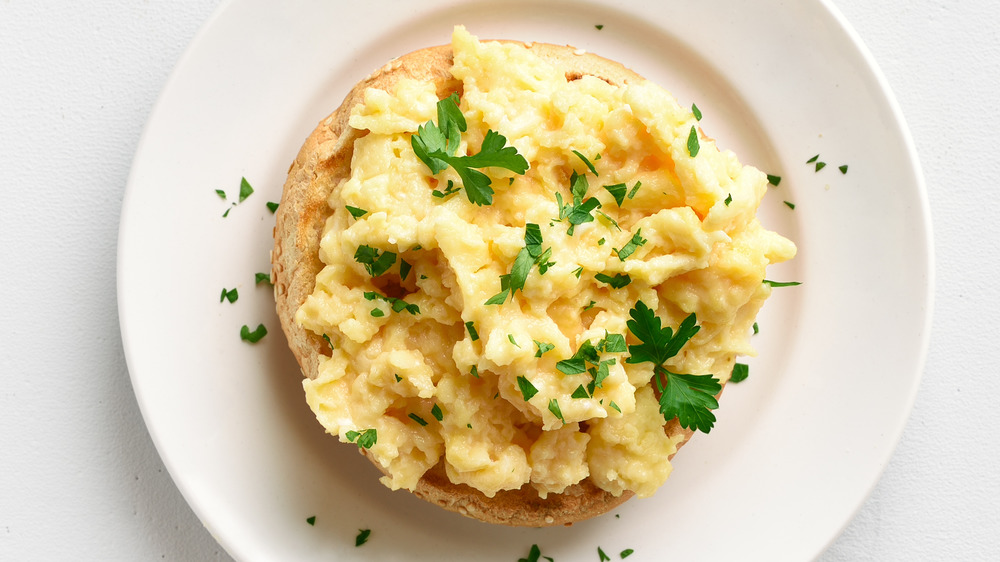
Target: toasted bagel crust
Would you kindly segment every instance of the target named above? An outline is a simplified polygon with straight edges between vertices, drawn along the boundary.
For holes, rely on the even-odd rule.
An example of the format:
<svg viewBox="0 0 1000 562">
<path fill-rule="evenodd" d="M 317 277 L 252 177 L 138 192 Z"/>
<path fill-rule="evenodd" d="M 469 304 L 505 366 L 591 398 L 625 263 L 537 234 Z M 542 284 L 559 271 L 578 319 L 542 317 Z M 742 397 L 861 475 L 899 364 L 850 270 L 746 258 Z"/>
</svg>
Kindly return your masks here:
<svg viewBox="0 0 1000 562">
<path fill-rule="evenodd" d="M 439 99 L 461 89 L 461 83 L 450 75 L 453 59 L 452 46 L 439 46 L 419 50 L 393 60 L 353 87 L 339 108 L 322 121 L 306 140 L 290 169 L 276 217 L 272 269 L 277 313 L 291 349 L 306 377 L 316 378 L 321 358 L 329 349 L 325 340 L 296 324 L 294 314 L 314 289 L 317 276 L 324 266 L 318 255 L 325 222 L 332 212 L 327 203 L 330 192 L 350 176 L 354 141 L 366 132 L 352 129 L 348 123 L 352 107 L 363 101 L 365 89 L 372 88 L 389 90 L 402 78 L 435 82 Z M 631 492 L 616 496 L 599 488 L 588 478 L 558 494 L 550 494 L 544 499 L 528 484 L 517 490 L 501 491 L 491 498 L 470 486 L 452 483 L 446 475 L 442 461 L 422 477 L 413 494 L 444 508 L 485 522 L 516 526 L 535 526 L 568 525 L 609 511 L 633 496 Z M 614 85 L 641 80 L 641 76 L 617 63 L 572 47 L 526 42 L 525 47 L 565 72 L 569 80 L 590 74 Z M 674 419 L 664 427 L 668 435 L 682 436 L 678 448 L 689 439 L 693 431 L 682 429 Z"/>
</svg>

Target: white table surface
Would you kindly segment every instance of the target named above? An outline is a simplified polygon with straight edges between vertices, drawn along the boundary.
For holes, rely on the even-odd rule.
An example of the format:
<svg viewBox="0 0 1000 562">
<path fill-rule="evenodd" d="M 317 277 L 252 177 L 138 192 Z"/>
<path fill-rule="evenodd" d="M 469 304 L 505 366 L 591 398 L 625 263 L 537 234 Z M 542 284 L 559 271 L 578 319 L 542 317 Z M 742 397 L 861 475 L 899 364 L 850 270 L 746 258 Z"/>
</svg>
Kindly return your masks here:
<svg viewBox="0 0 1000 562">
<path fill-rule="evenodd" d="M 230 560 L 226 553 L 203 528 L 166 473 L 144 425 L 131 388 L 120 339 L 115 288 L 117 228 L 126 178 L 145 120 L 179 56 L 220 2 L 215 0 L 120 2 L 105 0 L 35 2 L 0 0 L 0 263 L 4 263 L 0 319 L 0 560 Z M 1000 414 L 995 403 L 1000 387 L 995 355 L 1000 348 L 1000 240 L 996 227 L 1000 127 L 1000 3 L 989 0 L 947 2 L 940 0 L 836 0 L 836 5 L 858 31 L 891 84 L 913 134 L 927 180 L 935 234 L 936 272 L 935 318 L 926 369 L 912 415 L 886 471 L 856 516 L 820 560 L 985 560 L 1000 557 Z"/>
</svg>

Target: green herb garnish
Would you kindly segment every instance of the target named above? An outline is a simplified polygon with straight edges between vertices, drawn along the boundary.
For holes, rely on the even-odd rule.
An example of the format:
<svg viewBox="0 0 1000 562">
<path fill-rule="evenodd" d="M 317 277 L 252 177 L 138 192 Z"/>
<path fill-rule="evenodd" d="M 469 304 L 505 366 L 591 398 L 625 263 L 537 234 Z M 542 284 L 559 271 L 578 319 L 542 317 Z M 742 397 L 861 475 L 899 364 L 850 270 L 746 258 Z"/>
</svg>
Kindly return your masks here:
<svg viewBox="0 0 1000 562">
<path fill-rule="evenodd" d="M 363 294 L 365 299 L 371 301 L 380 300 L 386 302 L 390 305 L 393 312 L 400 312 L 404 310 L 412 315 L 420 314 L 419 306 L 394 297 L 389 297 L 373 291 L 368 291 Z M 373 310 L 382 310 L 377 308 Z M 380 314 L 377 316 L 381 316 L 384 314 Z M 373 311 L 373 316 L 376 316 Z"/>
<path fill-rule="evenodd" d="M 735 363 L 733 368 L 731 374 L 730 382 L 734 383 L 738 383 L 743 381 L 747 379 L 749 374 L 749 367 L 747 364 L 739 363 Z"/>
<path fill-rule="evenodd" d="M 596 24 L 595 27 L 598 30 L 602 30 L 604 26 L 603 24 Z"/>
<path fill-rule="evenodd" d="M 235 302 L 238 298 L 238 294 L 237 287 L 231 290 L 227 290 L 223 287 L 220 298 L 220 303 L 227 300 L 231 303 Z"/>
<path fill-rule="evenodd" d="M 702 118 L 702 113 L 695 103 L 691 106 L 692 112 L 696 120 L 700 121 Z"/>
<path fill-rule="evenodd" d="M 359 448 L 365 449 L 369 449 L 377 443 L 377 430 L 374 428 L 369 428 L 360 432 L 352 430 L 346 432 L 345 436 L 349 442 L 357 444 Z"/>
<path fill-rule="evenodd" d="M 663 328 L 659 317 L 640 299 L 630 311 L 631 320 L 626 323 L 630 331 L 641 343 L 628 346 L 630 357 L 625 361 L 630 364 L 649 362 L 654 364 L 654 380 L 660 395 L 659 401 L 661 413 L 667 421 L 676 417 L 682 427 L 709 433 L 716 419 L 711 410 L 719 407 L 715 397 L 722 389 L 720 382 L 711 375 L 697 375 L 673 373 L 664 366 L 665 362 L 676 355 L 687 342 L 700 330 L 694 313 L 690 314 L 678 327 L 676 333 L 669 327 Z"/>
<path fill-rule="evenodd" d="M 369 212 L 367 210 L 356 207 L 349 205 L 345 205 L 346 208 L 352 216 L 356 219 L 360 218 Z"/>
<path fill-rule="evenodd" d="M 599 562 L 608 562 L 612 559 L 599 547 L 597 549 L 599 556 Z"/>
<path fill-rule="evenodd" d="M 841 173 L 846 175 L 848 170 L 848 166 L 847 165 L 843 165 L 838 168 L 841 172 Z"/>
<path fill-rule="evenodd" d="M 534 356 L 539 358 L 547 352 L 552 350 L 555 346 L 552 344 L 544 342 L 540 342 L 537 340 L 532 340 L 536 346 L 537 350 Z"/>
<path fill-rule="evenodd" d="M 548 405 L 548 409 L 554 416 L 560 420 L 565 424 L 566 423 L 560 408 L 557 400 L 553 398 L 549 401 Z"/>
<path fill-rule="evenodd" d="M 315 526 L 316 516 L 311 516 L 307 518 L 306 521 L 310 526 Z"/>
<path fill-rule="evenodd" d="M 619 250 L 618 249 L 614 249 L 620 260 L 623 261 L 633 254 L 636 250 L 647 242 L 647 240 L 641 237 L 641 229 L 638 229 L 629 242 Z"/>
<path fill-rule="evenodd" d="M 613 277 L 607 275 L 603 273 L 599 273 L 595 275 L 595 279 L 611 286 L 612 288 L 619 289 L 624 287 L 631 283 L 631 277 L 627 274 L 618 273 Z"/>
<path fill-rule="evenodd" d="M 619 207 L 623 204 L 628 189 L 626 183 L 618 183 L 620 184 L 607 185 L 603 186 L 613 197 Z"/>
<path fill-rule="evenodd" d="M 356 547 L 359 547 L 367 542 L 369 538 L 371 533 L 371 529 L 359 529 L 359 533 L 356 537 Z"/>
<path fill-rule="evenodd" d="M 816 162 L 819 158 L 820 155 L 818 154 L 806 161 L 807 165 L 808 164 Z"/>
<path fill-rule="evenodd" d="M 270 202 L 270 201 L 265 204 L 271 213 L 275 213 L 279 206 L 279 203 L 275 202 Z"/>
<path fill-rule="evenodd" d="M 388 251 L 381 252 L 377 249 L 367 245 L 360 245 L 354 256 L 355 261 L 365 266 L 365 268 L 372 277 L 377 277 L 385 273 L 395 262 L 397 257 L 395 253 Z"/>
<path fill-rule="evenodd" d="M 733 199 L 731 194 L 728 194 L 727 198 L 724 201 L 725 206 L 730 206 L 731 202 L 732 204 Z"/>
<path fill-rule="evenodd" d="M 801 285 L 801 282 L 780 282 L 764 279 L 763 283 L 768 285 L 772 287 L 785 287 Z"/>
<path fill-rule="evenodd" d="M 254 190 L 244 176 L 241 180 L 239 195 L 239 202 L 241 203 L 254 192 Z"/>
<path fill-rule="evenodd" d="M 227 196 L 224 190 L 218 189 L 216 189 L 215 192 L 222 200 L 226 200 Z"/>
<path fill-rule="evenodd" d="M 255 330 L 251 331 L 247 325 L 243 325 L 241 328 L 240 335 L 241 339 L 249 343 L 256 343 L 267 335 L 267 329 L 263 324 L 259 324 Z"/>
<path fill-rule="evenodd" d="M 271 285 L 271 278 L 270 273 L 260 272 L 255 273 L 255 284 L 258 285 L 262 283 L 266 283 Z"/>
<path fill-rule="evenodd" d="M 633 188 L 629 191 L 628 196 L 629 200 L 633 199 L 641 185 L 641 181 L 637 181 Z"/>
<path fill-rule="evenodd" d="M 690 156 L 693 157 L 697 156 L 700 150 L 700 146 L 698 134 L 695 126 L 692 126 L 688 137 L 687 144 L 688 151 Z"/>
<path fill-rule="evenodd" d="M 629 548 L 622 551 L 621 550 L 620 557 L 622 559 L 624 559 L 634 553 L 634 550 Z"/>
<path fill-rule="evenodd" d="M 520 348 L 520 345 L 517 343 L 512 334 L 508 334 L 507 337 L 510 343 L 514 345 L 516 347 Z"/>
<path fill-rule="evenodd" d="M 755 335 L 759 333 L 759 327 L 757 322 L 754 322 L 752 327 L 753 333 Z"/>
<path fill-rule="evenodd" d="M 470 202 L 479 205 L 492 205 L 493 190 L 489 176 L 475 168 L 497 167 L 506 169 L 518 174 L 524 174 L 528 168 L 528 163 L 513 146 L 506 146 L 507 139 L 498 132 L 488 129 L 478 153 L 470 156 L 456 156 L 460 141 L 461 134 L 467 130 L 467 123 L 458 105 L 460 101 L 456 92 L 437 103 L 438 124 L 430 121 L 418 128 L 417 134 L 411 136 L 411 145 L 418 158 L 430 169 L 432 174 L 437 174 L 450 166 L 458 173 Z"/>
<path fill-rule="evenodd" d="M 437 421 L 443 421 L 443 413 L 439 405 L 435 403 L 431 409 L 431 413 Z"/>
<path fill-rule="evenodd" d="M 775 175 L 767 174 L 767 179 L 768 183 L 776 187 L 780 184 L 782 178 L 779 176 Z"/>
<path fill-rule="evenodd" d="M 473 321 L 469 321 L 465 323 L 468 333 L 472 342 L 476 341 L 480 339 L 479 335 L 476 329 Z"/>
<path fill-rule="evenodd" d="M 818 172 L 823 169 L 826 165 L 826 163 L 821 161 L 815 164 L 815 171 Z"/>
<path fill-rule="evenodd" d="M 525 402 L 529 401 L 532 397 L 536 395 L 538 391 L 536 387 L 524 376 L 518 376 L 516 380 L 517 380 L 518 387 L 521 392 Z"/>
<path fill-rule="evenodd" d="M 795 204 L 788 201 L 784 201 L 784 204 L 788 207 L 793 210 L 795 209 Z"/>
<path fill-rule="evenodd" d="M 578 151 L 572 150 L 573 153 L 582 160 L 587 167 L 595 176 L 599 176 L 599 175 L 591 161 Z M 598 159 L 601 157 L 598 155 Z"/>
<path fill-rule="evenodd" d="M 542 252 L 542 237 L 539 225 L 527 222 L 525 230 L 525 247 L 520 250 L 516 257 L 509 274 L 500 275 L 501 291 L 486 301 L 485 305 L 503 304 L 509 295 L 512 300 L 514 292 L 522 290 L 533 266 L 538 265 L 540 275 L 545 273 L 555 263 L 547 261 L 551 254 L 551 248 Z"/>
<path fill-rule="evenodd" d="M 408 417 L 416 422 L 421 426 L 425 426 L 429 423 L 415 413 L 410 413 L 409 412 Z"/>
</svg>

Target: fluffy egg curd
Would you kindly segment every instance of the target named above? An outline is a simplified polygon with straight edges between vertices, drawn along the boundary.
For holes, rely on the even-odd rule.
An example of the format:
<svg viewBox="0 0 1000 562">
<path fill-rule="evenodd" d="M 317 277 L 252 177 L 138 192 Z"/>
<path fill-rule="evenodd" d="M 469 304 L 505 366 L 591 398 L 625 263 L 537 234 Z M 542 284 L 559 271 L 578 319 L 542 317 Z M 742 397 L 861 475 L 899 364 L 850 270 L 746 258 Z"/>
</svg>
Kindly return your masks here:
<svg viewBox="0 0 1000 562">
<path fill-rule="evenodd" d="M 689 421 L 663 404 L 699 392 L 697 381 L 715 381 L 701 390 L 700 409 L 708 415 L 738 356 L 754 354 L 749 340 L 757 313 L 771 292 L 764 269 L 795 256 L 794 243 L 760 225 L 755 213 L 768 188 L 767 177 L 701 133 L 695 116 L 661 87 L 640 79 L 617 85 L 593 75 L 568 73 L 519 42 L 482 42 L 459 26 L 452 36 L 454 94 L 442 99 L 436 83 L 402 77 L 389 89 L 369 88 L 350 112 L 349 126 L 356 130 L 349 176 L 332 190 L 318 255 L 324 264 L 311 293 L 294 315 L 295 322 L 329 342 L 329 354 L 319 358 L 318 373 L 303 383 L 308 404 L 327 431 L 361 447 L 383 471 L 385 486 L 413 490 L 426 472 L 440 463 L 451 482 L 470 486 L 488 496 L 529 486 L 545 499 L 587 479 L 613 495 L 651 496 L 671 474 L 670 458 L 690 433 L 664 431 L 676 417 L 687 429 L 709 429 L 712 421 Z"/>
</svg>

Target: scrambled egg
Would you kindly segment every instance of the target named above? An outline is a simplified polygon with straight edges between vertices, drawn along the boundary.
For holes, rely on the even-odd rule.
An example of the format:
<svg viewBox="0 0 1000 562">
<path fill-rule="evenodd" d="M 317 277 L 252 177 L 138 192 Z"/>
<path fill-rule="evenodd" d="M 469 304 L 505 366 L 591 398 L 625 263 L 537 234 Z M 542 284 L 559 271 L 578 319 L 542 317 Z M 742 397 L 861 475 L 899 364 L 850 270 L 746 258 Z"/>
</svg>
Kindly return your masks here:
<svg viewBox="0 0 1000 562">
<path fill-rule="evenodd" d="M 793 257 L 795 245 L 760 225 L 754 214 L 767 189 L 767 177 L 701 135 L 699 153 L 691 158 L 687 142 L 696 118 L 663 89 L 647 81 L 616 87 L 590 75 L 572 80 L 519 44 L 482 43 L 459 26 L 453 33 L 454 76 L 464 84 L 459 106 L 468 124 L 458 154 L 478 149 L 488 129 L 501 133 L 531 165 L 523 176 L 501 168 L 485 168 L 495 191 L 492 205 L 474 205 L 462 192 L 441 198 L 449 181 L 462 185 L 451 167 L 435 175 L 415 154 L 410 139 L 424 123 L 437 120 L 435 85 L 403 79 L 392 92 L 370 89 L 351 115 L 350 126 L 369 132 L 355 142 L 351 176 L 329 196 L 333 213 L 322 236 L 321 257 L 326 266 L 295 320 L 331 341 L 333 350 L 316 379 L 303 381 L 308 403 L 321 423 L 343 441 L 354 441 L 360 431 L 377 430 L 371 456 L 384 468 L 387 487 L 413 489 L 425 471 L 442 461 L 452 482 L 468 484 L 488 495 L 531 485 L 543 496 L 560 492 L 586 478 L 615 495 L 631 489 L 640 497 L 651 495 L 668 478 L 679 437 L 668 437 L 652 383 L 652 363 L 628 364 L 620 352 L 591 396 L 572 396 L 589 375 L 567 375 L 555 368 L 558 361 L 571 358 L 585 340 L 595 343 L 610 334 L 628 335 L 629 310 L 641 299 L 670 327 L 694 312 L 702 329 L 667 366 L 676 373 L 707 374 L 726 382 L 736 356 L 754 353 L 748 341 L 754 318 L 771 290 L 763 281 L 766 266 Z M 533 267 L 521 290 L 501 304 L 484 304 L 502 290 L 501 281 L 524 246 L 528 223 L 539 225 L 544 247 L 552 249 L 546 272 Z M 555 194 L 569 202 L 572 173 L 588 176 L 591 195 L 601 202 L 593 220 L 570 229 Z M 398 257 L 387 271 L 374 276 L 357 254 L 362 245 Z M 630 283 L 617 289 L 594 276 L 628 274 Z M 639 233 L 645 242 L 624 260 L 617 254 Z M 604 186 L 621 183 L 631 191 L 620 204 Z M 526 401 L 517 378 L 528 379 L 537 392 Z"/>
</svg>

